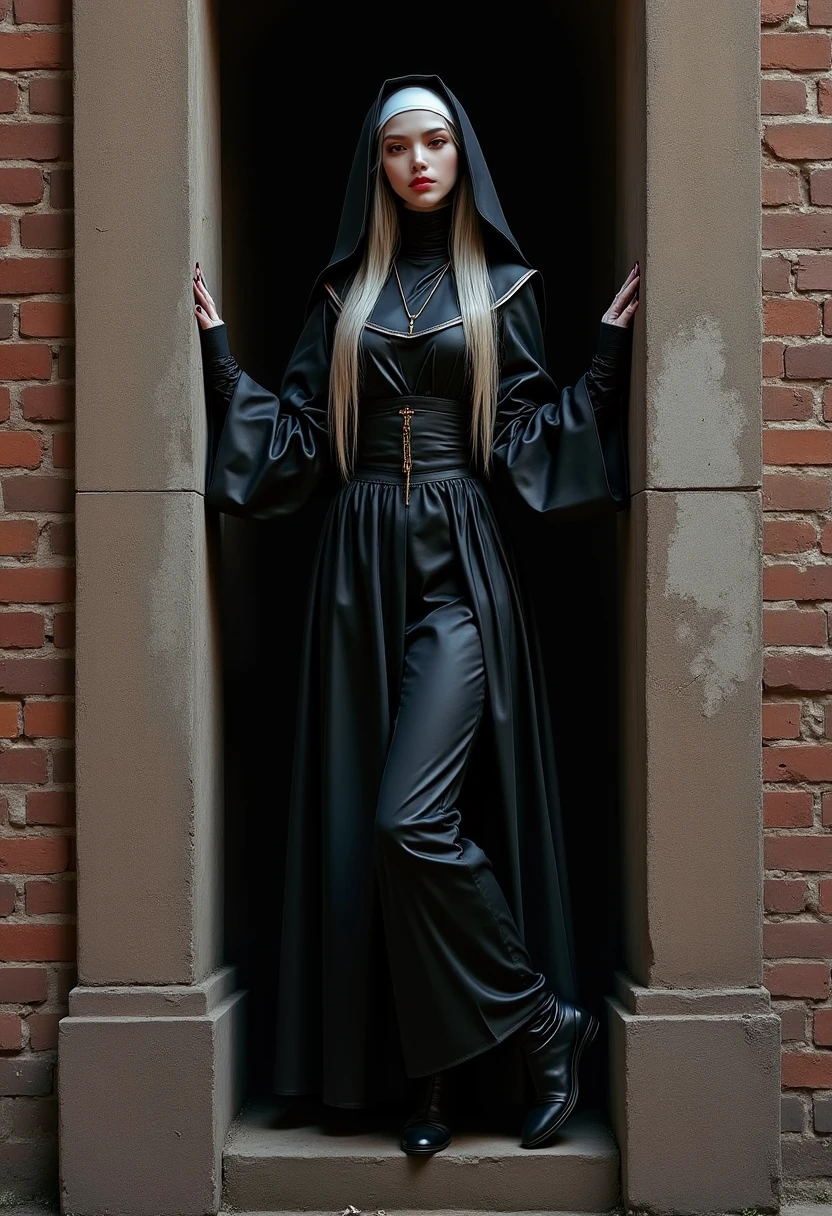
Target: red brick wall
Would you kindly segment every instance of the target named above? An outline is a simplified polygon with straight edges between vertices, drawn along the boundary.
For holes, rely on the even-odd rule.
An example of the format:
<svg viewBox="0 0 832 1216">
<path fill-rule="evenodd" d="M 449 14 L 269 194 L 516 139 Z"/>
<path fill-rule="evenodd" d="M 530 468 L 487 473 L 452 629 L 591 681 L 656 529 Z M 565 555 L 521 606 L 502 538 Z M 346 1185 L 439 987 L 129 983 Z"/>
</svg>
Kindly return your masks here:
<svg viewBox="0 0 832 1216">
<path fill-rule="evenodd" d="M 54 1075 L 57 1023 L 74 977 L 73 785 L 73 569 L 72 296 L 71 61 L 69 0 L 0 0 L 0 687 L 0 1193 L 49 1197 L 54 1192 L 56 1167 Z"/>
<path fill-rule="evenodd" d="M 832 390 L 826 383 L 832 374 L 832 250 L 832 0 L 762 0 L 763 217 L 763 274 L 764 340 L 763 367 L 765 554 L 763 757 L 766 878 L 765 882 L 767 982 L 783 1022 L 783 1088 L 784 1174 L 807 1182 L 832 1175 L 832 987 L 832 628 Z"/>
</svg>

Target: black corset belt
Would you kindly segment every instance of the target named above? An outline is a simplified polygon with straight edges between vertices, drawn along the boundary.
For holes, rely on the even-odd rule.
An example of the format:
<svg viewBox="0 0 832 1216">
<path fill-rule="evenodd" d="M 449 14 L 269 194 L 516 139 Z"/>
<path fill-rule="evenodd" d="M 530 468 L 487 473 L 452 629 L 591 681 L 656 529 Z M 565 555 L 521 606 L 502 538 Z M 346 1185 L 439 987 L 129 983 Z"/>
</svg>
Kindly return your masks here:
<svg viewBox="0 0 832 1216">
<path fill-rule="evenodd" d="M 461 401 L 433 397 L 402 396 L 361 400 L 359 407 L 358 456 L 353 480 L 384 482 L 405 485 L 409 497 L 409 485 L 445 479 L 474 476 L 470 464 L 470 409 Z"/>
</svg>

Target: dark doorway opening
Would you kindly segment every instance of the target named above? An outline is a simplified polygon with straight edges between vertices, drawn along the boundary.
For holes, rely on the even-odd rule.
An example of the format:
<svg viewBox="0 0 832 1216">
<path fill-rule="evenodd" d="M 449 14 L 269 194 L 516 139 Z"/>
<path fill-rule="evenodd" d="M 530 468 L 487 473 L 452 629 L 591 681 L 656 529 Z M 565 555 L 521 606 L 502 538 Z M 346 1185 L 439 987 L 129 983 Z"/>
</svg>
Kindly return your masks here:
<svg viewBox="0 0 832 1216">
<path fill-rule="evenodd" d="M 480 138 L 509 222 L 529 260 L 543 272 L 547 298 L 547 340 L 550 366 L 557 384 L 574 383 L 590 363 L 600 316 L 625 272 L 614 264 L 615 200 L 614 0 L 599 0 L 572 10 L 525 0 L 497 10 L 455 0 L 429 11 L 370 1 L 361 6 L 240 1 L 222 7 L 224 314 L 237 360 L 258 380 L 276 390 L 301 326 L 309 289 L 332 248 L 352 154 L 363 117 L 383 78 L 411 72 L 438 73 L 462 100 Z M 314 501 L 300 513 L 271 524 L 224 521 L 223 574 L 227 837 L 226 950 L 250 993 L 248 1079 L 252 1097 L 270 1093 L 285 846 L 285 817 L 291 769 L 299 647 L 306 586 L 324 505 Z M 529 514 L 518 515 L 513 542 L 534 596 L 547 674 L 564 809 L 583 1001 L 600 1012 L 621 954 L 617 792 L 616 569 L 614 521 L 559 527 Z M 606 1062 L 596 1052 L 595 1071 L 584 1096 L 595 1105 L 605 1104 Z"/>
</svg>

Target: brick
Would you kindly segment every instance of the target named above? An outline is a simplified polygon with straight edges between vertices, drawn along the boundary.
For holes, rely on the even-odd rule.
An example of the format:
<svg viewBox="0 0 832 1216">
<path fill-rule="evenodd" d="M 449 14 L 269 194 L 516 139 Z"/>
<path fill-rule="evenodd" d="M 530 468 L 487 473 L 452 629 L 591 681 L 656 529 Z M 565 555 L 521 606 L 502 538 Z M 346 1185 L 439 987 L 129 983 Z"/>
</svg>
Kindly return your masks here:
<svg viewBox="0 0 832 1216">
<path fill-rule="evenodd" d="M 815 1131 L 822 1134 L 832 1132 L 832 1095 L 815 1093 L 813 1097 L 813 1126 Z"/>
<path fill-rule="evenodd" d="M 772 24 L 779 24 L 786 20 L 794 14 L 796 0 L 761 0 L 760 9 L 761 23 L 765 25 Z"/>
<path fill-rule="evenodd" d="M 823 528 L 821 533 L 820 542 L 821 551 L 825 553 L 832 553 L 832 523 L 826 523 Z"/>
<path fill-rule="evenodd" d="M 0 967 L 0 1003 L 33 1004 L 46 1001 L 48 993 L 48 973 L 44 967 L 6 967 Z"/>
<path fill-rule="evenodd" d="M 52 464 L 55 469 L 73 469 L 75 464 L 75 435 L 71 432 L 62 431 L 54 434 L 52 446 Z"/>
<path fill-rule="evenodd" d="M 764 685 L 767 690 L 822 691 L 832 690 L 832 654 L 794 653 L 774 653 L 766 656 L 764 662 Z"/>
<path fill-rule="evenodd" d="M 22 1023 L 19 1015 L 10 1013 L 0 1013 L 0 1051 L 19 1051 L 23 1046 Z"/>
<path fill-rule="evenodd" d="M 54 568 L 40 568 L 26 567 L 16 569 L 0 568 L 0 602 L 13 603 L 61 603 L 71 601 L 74 596 L 74 570 L 66 567 Z"/>
<path fill-rule="evenodd" d="M 66 1005 L 70 993 L 77 983 L 77 968 L 73 965 L 54 968 L 55 977 L 56 995 L 58 1002 L 63 1005 Z"/>
<path fill-rule="evenodd" d="M 763 926 L 764 953 L 767 958 L 809 958 L 826 959 L 832 952 L 832 923 L 790 920 L 778 923 L 768 923 Z"/>
<path fill-rule="evenodd" d="M 794 834 L 786 836 L 767 836 L 764 842 L 765 865 L 767 869 L 800 872 L 832 872 L 832 835 Z M 826 745 L 816 745 L 819 751 Z M 764 750 L 786 750 L 785 748 Z"/>
<path fill-rule="evenodd" d="M 828 123 L 805 122 L 766 124 L 764 132 L 764 141 L 772 153 L 779 158 L 791 161 L 804 160 L 826 160 L 832 158 L 832 129 Z"/>
<path fill-rule="evenodd" d="M 12 237 L 12 222 L 11 217 L 4 217 L 0 216 L 0 246 L 4 247 L 10 245 Z"/>
<path fill-rule="evenodd" d="M 41 24 L 52 25 L 69 23 L 71 19 L 71 0 L 15 0 L 15 19 L 18 24 Z"/>
<path fill-rule="evenodd" d="M 16 701 L 0 701 L 0 737 L 7 739 L 17 738 L 20 734 L 19 721 L 20 703 Z"/>
<path fill-rule="evenodd" d="M 7 114 L 13 113 L 17 110 L 20 94 L 19 86 L 16 80 L 10 79 L 0 79 L 0 113 Z"/>
<path fill-rule="evenodd" d="M 0 873 L 11 874 L 56 874 L 66 871 L 69 860 L 69 840 L 63 836 L 27 836 L 18 838 L 6 837 L 0 838 Z"/>
<path fill-rule="evenodd" d="M 832 600 L 832 567 L 825 565 L 815 565 L 802 569 L 795 565 L 784 564 L 768 566 L 763 571 L 763 594 L 765 600 L 825 601 Z"/>
<path fill-rule="evenodd" d="M 765 702 L 762 708 L 762 735 L 764 739 L 795 739 L 800 737 L 800 704 L 792 702 L 777 703 Z"/>
<path fill-rule="evenodd" d="M 25 258 L 6 258 L 0 262 L 0 295 L 49 294 L 65 294 L 72 290 L 72 260 L 68 258 L 42 256 Z"/>
<path fill-rule="evenodd" d="M 3 477 L 0 481 L 2 487 L 3 501 L 7 511 L 22 512 L 26 511 L 71 513 L 74 506 L 74 486 L 72 480 L 64 477 L 41 474 Z"/>
<path fill-rule="evenodd" d="M 7 380 L 49 379 L 52 373 L 52 358 L 50 348 L 46 345 L 30 343 L 23 343 L 0 347 L 0 377 Z"/>
<path fill-rule="evenodd" d="M 32 520 L 0 520 L 0 555 L 11 556 L 18 556 L 35 554 L 38 543 L 38 524 Z"/>
<path fill-rule="evenodd" d="M 25 468 L 34 469 L 40 465 L 43 455 L 43 439 L 37 432 L 29 431 L 6 431 L 0 433 L 0 468 Z"/>
<path fill-rule="evenodd" d="M 764 385 L 762 389 L 762 397 L 763 417 L 765 421 L 805 421 L 812 418 L 814 405 L 812 392 L 808 388 L 789 385 Z"/>
<path fill-rule="evenodd" d="M 52 761 L 52 780 L 54 784 L 69 784 L 75 782 L 75 753 L 72 747 L 57 747 L 51 751 Z"/>
<path fill-rule="evenodd" d="M 72 80 L 67 78 L 43 77 L 32 79 L 29 84 L 29 106 L 30 112 L 40 114 L 71 115 L 73 107 Z"/>
<path fill-rule="evenodd" d="M 75 956 L 75 927 L 69 924 L 18 923 L 13 924 L 0 924 L 0 960 L 17 962 L 28 961 L 44 962 L 55 961 L 71 962 Z"/>
<path fill-rule="evenodd" d="M 814 1011 L 813 1020 L 813 1038 L 815 1043 L 820 1046 L 832 1046 L 832 1009 L 819 1009 Z"/>
<path fill-rule="evenodd" d="M 72 556 L 75 551 L 75 531 L 73 522 L 61 522 L 52 524 L 49 528 L 49 543 L 51 552 L 56 555 L 63 556 Z"/>
<path fill-rule="evenodd" d="M 790 473 L 765 473 L 763 480 L 763 503 L 766 510 L 798 511 L 803 510 L 829 510 L 832 491 L 832 481 L 829 476 L 809 473 L 788 472 Z"/>
<path fill-rule="evenodd" d="M 11 1109 L 10 1126 L 13 1137 L 26 1140 L 34 1137 L 36 1141 L 43 1136 L 57 1136 L 58 1103 L 55 1094 L 44 1097 L 19 1097 L 8 1100 Z"/>
<path fill-rule="evenodd" d="M 781 377 L 784 373 L 785 344 L 781 342 L 765 341 L 762 345 L 762 376 L 767 377 Z"/>
<path fill-rule="evenodd" d="M 832 464 L 832 429 L 814 427 L 795 429 L 770 429 L 764 432 L 763 439 L 764 462 L 769 465 L 781 466 L 796 465 L 825 465 Z M 832 366 L 832 345 L 829 346 L 830 366 Z M 798 349 L 805 350 L 810 348 L 805 347 Z"/>
<path fill-rule="evenodd" d="M 50 790 L 36 790 L 27 792 L 26 799 L 26 820 L 29 824 L 49 826 L 70 826 L 74 823 L 75 809 L 75 796 L 71 792 Z"/>
<path fill-rule="evenodd" d="M 71 126 L 67 123 L 31 122 L 8 121 L 0 123 L 0 160 L 33 160 L 37 161 L 66 160 L 70 158 L 72 153 Z"/>
<path fill-rule="evenodd" d="M 782 1054 L 781 1067 L 782 1084 L 784 1088 L 832 1088 L 832 1053 L 823 1053 L 808 1051 L 799 1052 L 787 1051 Z"/>
<path fill-rule="evenodd" d="M 791 204 L 799 204 L 801 200 L 800 179 L 799 174 L 792 169 L 779 166 L 764 168 L 762 176 L 762 200 L 763 206 L 779 206 Z"/>
<path fill-rule="evenodd" d="M 17 892 L 14 883 L 8 882 L 0 882 L 0 917 L 7 917 L 13 913 L 15 908 Z"/>
<path fill-rule="evenodd" d="M 804 1008 L 780 1007 L 775 1009 L 781 1019 L 781 1041 L 801 1041 L 805 1039 L 806 1031 L 806 1018 Z"/>
<path fill-rule="evenodd" d="M 75 882 L 62 880 L 49 882 L 43 881 L 30 881 L 25 884 L 26 911 L 29 916 L 42 915 L 74 914 L 76 902 Z"/>
<path fill-rule="evenodd" d="M 800 80 L 790 80 L 763 78 L 761 82 L 761 112 L 763 116 L 804 114 L 807 106 L 807 96 L 806 85 Z"/>
<path fill-rule="evenodd" d="M 14 308 L 12 304 L 0 304 L 0 340 L 8 340 L 12 335 L 13 330 Z"/>
<path fill-rule="evenodd" d="M 795 274 L 797 291 L 823 291 L 832 290 L 832 256 L 805 254 L 801 254 L 795 264 Z"/>
<path fill-rule="evenodd" d="M 829 914 L 832 909 L 832 879 L 823 879 L 818 883 L 819 909 L 823 914 Z"/>
<path fill-rule="evenodd" d="M 26 301 L 20 305 L 20 335 L 26 337 L 73 337 L 73 310 L 70 304 L 64 302 L 42 301 Z M 794 303 L 810 303 L 807 301 L 794 301 Z"/>
<path fill-rule="evenodd" d="M 826 1000 L 830 993 L 830 965 L 820 962 L 798 963 L 787 962 L 766 965 L 764 979 L 765 985 L 772 996 Z"/>
<path fill-rule="evenodd" d="M 0 171 L 0 203 L 21 205 L 39 202 L 43 196 L 44 190 L 43 174 L 40 168 L 16 168 L 2 167 Z"/>
<path fill-rule="evenodd" d="M 72 209 L 74 205 L 74 193 L 73 174 L 71 169 L 64 169 L 52 168 L 49 173 L 50 202 L 52 207 L 58 210 Z"/>
<path fill-rule="evenodd" d="M 44 622 L 41 614 L 33 612 L 0 612 L 0 649 L 34 648 L 42 646 L 44 642 Z"/>
<path fill-rule="evenodd" d="M 788 346 L 785 352 L 785 375 L 791 379 L 829 379 L 832 375 L 832 343 L 808 343 L 802 346 Z"/>
<path fill-rule="evenodd" d="M 15 658 L 11 659 L 0 659 L 0 694 L 11 695 L 52 695 L 70 694 L 73 689 L 73 663 L 67 659 L 37 658 Z"/>
<path fill-rule="evenodd" d="M 0 1060 L 0 1095 L 6 1096 L 23 1095 L 46 1095 L 52 1093 L 53 1083 L 53 1064 L 49 1060 L 42 1057 L 26 1056 L 18 1056 Z M 10 928 L 5 926 L 4 933 Z"/>
<path fill-rule="evenodd" d="M 790 288 L 790 276 L 791 264 L 784 256 L 776 256 L 762 257 L 762 286 L 764 292 L 788 292 Z"/>
<path fill-rule="evenodd" d="M 832 63 L 832 43 L 828 34 L 811 32 L 813 33 L 763 33 L 761 40 L 761 68 L 766 69 L 783 69 L 799 71 L 827 70 Z"/>
<path fill-rule="evenodd" d="M 764 903 L 766 911 L 776 913 L 798 913 L 804 910 L 806 903 L 808 891 L 808 887 L 805 882 L 798 880 L 790 880 L 772 879 L 766 878 L 764 885 Z"/>
<path fill-rule="evenodd" d="M 51 421 L 64 421 L 70 419 L 73 413 L 73 391 L 71 386 L 48 384 L 50 385 L 30 385 L 22 389 L 21 398 L 23 417 L 28 420 Z M 26 306 L 25 302 L 21 307 L 21 317 Z M 71 317 L 67 323 L 72 326 Z M 786 388 L 786 392 L 792 391 Z"/>
<path fill-rule="evenodd" d="M 70 41 L 67 34 L 47 32 L 22 32 L 0 33 L 0 69 L 10 71 L 25 69 L 69 69 L 71 65 Z"/>
<path fill-rule="evenodd" d="M 30 1047 L 35 1051 L 54 1050 L 58 1045 L 58 1023 L 63 1015 L 56 1013 L 34 1013 L 27 1019 L 29 1032 Z"/>
<path fill-rule="evenodd" d="M 8 421 L 10 414 L 10 391 L 8 387 L 0 386 L 0 421 Z"/>
<path fill-rule="evenodd" d="M 819 335 L 821 331 L 820 304 L 814 300 L 798 299 L 774 299 L 764 300 L 764 332 L 769 336 L 812 336 Z"/>
<path fill-rule="evenodd" d="M 781 1098 L 781 1132 L 803 1132 L 805 1124 L 804 1106 L 800 1096 L 796 1094 L 784 1094 Z"/>
<path fill-rule="evenodd" d="M 58 355 L 58 379 L 72 379 L 75 374 L 75 351 L 73 345 L 64 345 L 59 348 Z"/>
<path fill-rule="evenodd" d="M 20 221 L 20 233 L 21 245 L 26 248 L 51 249 L 67 249 L 72 247 L 74 237 L 72 212 L 57 212 L 56 213 L 28 214 L 23 216 Z"/>
<path fill-rule="evenodd" d="M 813 801 L 811 793 L 804 791 L 779 791 L 765 791 L 763 796 L 764 818 L 764 826 L 768 828 L 784 828 L 811 827 L 813 820 Z"/>
<path fill-rule="evenodd" d="M 808 24 L 811 26 L 832 26 L 832 0 L 808 0 Z"/>
<path fill-rule="evenodd" d="M 787 520 L 769 520 L 764 522 L 764 553 L 769 554 L 792 554 L 805 552 L 815 548 L 818 538 L 815 526 L 807 521 Z"/>
<path fill-rule="evenodd" d="M 15 747 L 0 751 L 0 782 L 11 784 L 44 784 L 47 780 L 47 760 L 46 753 L 39 749 L 28 747 Z M 2 857 L 0 856 L 0 872 L 2 872 Z M 2 846 L 0 846 L 0 855 L 2 854 Z"/>
<path fill-rule="evenodd" d="M 54 618 L 54 645 L 60 649 L 72 648 L 75 644 L 75 613 L 68 612 L 56 614 Z"/>
<path fill-rule="evenodd" d="M 775 212 L 769 211 L 763 217 L 763 247 L 779 249 L 827 249 L 832 247 L 832 215 L 823 212 L 813 213 Z"/>
<path fill-rule="evenodd" d="M 31 738 L 49 737 L 72 738 L 74 733 L 74 706 L 72 702 L 64 701 L 36 701 L 28 700 L 24 708 L 24 734 Z"/>
<path fill-rule="evenodd" d="M 832 88 L 828 79 L 823 79 L 818 81 L 817 88 L 817 106 L 819 114 L 829 116 L 832 112 Z"/>
<path fill-rule="evenodd" d="M 832 170 L 825 169 L 811 171 L 809 184 L 810 200 L 814 205 L 827 206 L 832 205 Z"/>
<path fill-rule="evenodd" d="M 832 744 L 815 743 L 810 745 L 786 744 L 774 747 L 766 747 L 763 752 L 763 779 L 772 783 L 780 781 L 832 781 Z M 826 866 L 819 866 L 820 870 Z"/>
</svg>

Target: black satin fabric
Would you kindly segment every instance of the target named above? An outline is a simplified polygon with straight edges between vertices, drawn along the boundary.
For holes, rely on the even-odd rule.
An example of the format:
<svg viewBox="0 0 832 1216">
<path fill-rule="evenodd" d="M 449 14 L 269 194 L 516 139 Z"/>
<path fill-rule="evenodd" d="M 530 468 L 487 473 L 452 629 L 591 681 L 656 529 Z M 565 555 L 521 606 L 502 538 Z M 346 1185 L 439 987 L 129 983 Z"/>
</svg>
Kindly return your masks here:
<svg viewBox="0 0 832 1216">
<path fill-rule="evenodd" d="M 293 511 L 324 485 L 332 492 L 315 558 L 301 653 L 284 906 L 274 914 L 282 923 L 275 1088 L 280 1094 L 319 1094 L 327 1104 L 357 1108 L 396 1094 L 403 1074 L 414 1078 L 478 1055 L 483 1057 L 537 1008 L 544 985 L 569 1000 L 576 997 L 569 899 L 551 731 L 535 627 L 490 490 L 497 480 L 533 510 L 565 517 L 617 509 L 627 501 L 623 408 L 629 376 L 630 331 L 602 323 L 596 356 L 577 384 L 558 390 L 546 371 L 534 275 L 520 260 L 491 260 L 501 366 L 491 480 L 472 464 L 465 346 L 453 273 L 448 270 L 410 335 L 396 280 L 388 280 L 363 334 L 357 465 L 346 483 L 335 472 L 326 424 L 332 337 L 352 269 L 335 265 L 322 283 L 278 394 L 255 383 L 230 356 L 224 325 L 202 332 L 211 435 L 205 499 L 221 511 L 264 520 Z M 425 215 L 401 214 L 402 244 L 396 261 L 410 312 L 418 311 L 446 259 L 450 209 Z M 403 466 L 403 408 L 409 409 L 413 467 L 408 494 Z M 486 782 L 471 761 L 475 755 L 490 768 Z"/>
</svg>

